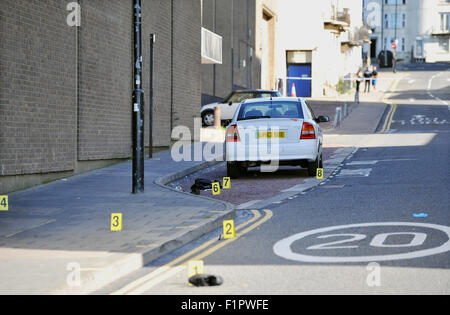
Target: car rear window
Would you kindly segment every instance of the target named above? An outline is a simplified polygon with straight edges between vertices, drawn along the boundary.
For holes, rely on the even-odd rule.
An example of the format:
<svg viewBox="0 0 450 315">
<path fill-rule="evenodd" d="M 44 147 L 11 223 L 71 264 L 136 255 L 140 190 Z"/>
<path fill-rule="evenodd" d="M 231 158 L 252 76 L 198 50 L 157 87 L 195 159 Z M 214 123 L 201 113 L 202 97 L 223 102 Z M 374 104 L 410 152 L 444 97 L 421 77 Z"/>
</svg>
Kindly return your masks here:
<svg viewBox="0 0 450 315">
<path fill-rule="evenodd" d="M 242 120 L 264 118 L 304 118 L 300 102 L 262 102 L 260 103 L 254 103 L 242 104 L 240 108 L 237 120 Z"/>
<path fill-rule="evenodd" d="M 255 93 L 254 98 L 264 98 L 275 97 L 279 97 L 282 95 L 278 92 L 258 92 L 260 93 Z"/>
</svg>

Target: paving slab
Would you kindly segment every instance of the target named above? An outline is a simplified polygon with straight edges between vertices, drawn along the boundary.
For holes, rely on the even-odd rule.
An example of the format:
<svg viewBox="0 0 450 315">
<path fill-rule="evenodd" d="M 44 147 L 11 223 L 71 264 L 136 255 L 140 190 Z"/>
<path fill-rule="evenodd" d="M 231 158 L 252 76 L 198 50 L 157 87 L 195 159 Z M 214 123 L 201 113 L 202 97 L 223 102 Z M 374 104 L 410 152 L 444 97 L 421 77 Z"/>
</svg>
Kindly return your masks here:
<svg viewBox="0 0 450 315">
<path fill-rule="evenodd" d="M 220 226 L 223 219 L 234 217 L 234 207 L 226 202 L 179 192 L 163 185 L 170 181 L 214 164 L 218 161 L 190 161 L 174 162 L 169 151 L 155 155 L 155 159 L 145 160 L 145 192 L 134 196 L 131 192 L 131 162 L 126 162 L 18 192 L 9 195 L 9 211 L 0 213 L 0 290 L 0 294 L 47 294 L 51 293 L 80 294 L 90 293 L 115 280 L 140 268 L 147 263 L 187 243 Z M 111 213 L 123 213 L 123 231 L 110 232 Z"/>
</svg>

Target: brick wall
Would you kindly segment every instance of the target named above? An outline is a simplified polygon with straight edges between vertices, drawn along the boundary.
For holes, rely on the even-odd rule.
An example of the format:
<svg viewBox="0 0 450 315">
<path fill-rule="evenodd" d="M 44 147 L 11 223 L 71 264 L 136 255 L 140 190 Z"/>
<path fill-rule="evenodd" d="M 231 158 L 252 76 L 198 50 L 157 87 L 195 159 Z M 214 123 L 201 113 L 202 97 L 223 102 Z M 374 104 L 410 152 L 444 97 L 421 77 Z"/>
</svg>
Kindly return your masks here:
<svg viewBox="0 0 450 315">
<path fill-rule="evenodd" d="M 71 27 L 66 24 L 69 13 L 65 7 L 72 1 L 50 0 L 2 0 L 0 8 L 0 161 L 0 185 L 9 176 L 77 171 L 80 162 L 125 158 L 131 156 L 131 105 L 133 62 L 133 4 L 131 0 L 79 0 L 81 7 L 81 27 Z M 142 0 L 143 70 L 143 87 L 145 91 L 145 142 L 148 146 L 149 64 L 149 33 L 156 34 L 154 57 L 154 78 L 153 145 L 158 146 L 170 146 L 172 128 L 179 125 L 188 126 L 193 132 L 194 118 L 200 116 L 203 80 L 204 90 L 211 94 L 209 84 L 212 80 L 211 66 L 201 66 L 201 0 Z M 251 18 L 255 0 L 241 1 L 217 0 L 215 17 L 216 32 L 223 37 L 223 65 L 216 65 L 216 97 L 223 97 L 231 91 L 232 84 L 245 86 L 249 70 L 238 68 L 238 56 L 245 58 L 247 34 L 247 4 Z M 232 79 L 231 44 L 232 36 L 234 48 L 234 76 Z M 204 10 L 205 21 L 212 17 Z M 203 0 L 206 9 L 211 0 Z"/>
<path fill-rule="evenodd" d="M 172 32 L 173 36 L 172 59 L 172 100 L 173 102 L 172 123 L 173 128 L 179 125 L 188 126 L 193 133 L 194 117 L 200 117 L 201 105 L 201 34 L 201 4 L 200 0 L 173 0 L 173 27 Z"/>
<path fill-rule="evenodd" d="M 0 169 L 0 175 L 16 175 L 73 170 L 75 162 L 76 148 L 76 45 L 75 29 L 67 26 L 66 21 L 67 14 L 65 1 L 56 0 L 36 1 L 18 0 L 2 0 L 0 8 Z"/>
<path fill-rule="evenodd" d="M 128 157 L 131 153 L 131 106 L 133 59 L 133 32 L 132 28 L 133 18 L 133 10 L 132 1 L 114 0 L 98 0 L 92 1 L 85 0 L 81 1 L 82 11 L 81 27 L 79 29 L 79 102 L 78 116 L 78 160 L 96 160 Z"/>
<path fill-rule="evenodd" d="M 154 45 L 153 86 L 154 91 L 153 114 L 153 146 L 168 146 L 170 142 L 171 126 L 170 122 L 171 116 L 171 64 L 172 60 L 171 55 L 171 35 L 172 37 L 171 27 L 172 3 L 168 0 L 143 0 L 142 4 L 143 22 L 142 32 L 143 34 L 143 85 L 145 92 L 145 145 L 148 146 L 149 140 L 148 136 L 149 126 L 148 122 L 149 112 L 149 53 L 150 47 L 149 34 L 156 34 L 156 41 Z"/>
</svg>

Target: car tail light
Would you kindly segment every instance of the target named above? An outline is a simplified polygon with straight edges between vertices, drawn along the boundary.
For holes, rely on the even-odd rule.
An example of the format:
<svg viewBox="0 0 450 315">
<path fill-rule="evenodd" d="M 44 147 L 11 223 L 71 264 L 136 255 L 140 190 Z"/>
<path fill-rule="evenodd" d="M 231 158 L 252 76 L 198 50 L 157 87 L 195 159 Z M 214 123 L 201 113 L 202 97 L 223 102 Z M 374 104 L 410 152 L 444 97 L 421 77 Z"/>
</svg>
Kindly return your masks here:
<svg viewBox="0 0 450 315">
<path fill-rule="evenodd" d="M 302 128 L 300 139 L 314 139 L 316 138 L 315 134 L 315 130 L 313 125 L 309 123 L 305 122 L 304 121 Z"/>
<path fill-rule="evenodd" d="M 233 124 L 235 125 L 231 125 L 227 130 L 226 137 L 226 142 L 236 142 L 240 141 L 239 133 L 236 124 Z"/>
</svg>

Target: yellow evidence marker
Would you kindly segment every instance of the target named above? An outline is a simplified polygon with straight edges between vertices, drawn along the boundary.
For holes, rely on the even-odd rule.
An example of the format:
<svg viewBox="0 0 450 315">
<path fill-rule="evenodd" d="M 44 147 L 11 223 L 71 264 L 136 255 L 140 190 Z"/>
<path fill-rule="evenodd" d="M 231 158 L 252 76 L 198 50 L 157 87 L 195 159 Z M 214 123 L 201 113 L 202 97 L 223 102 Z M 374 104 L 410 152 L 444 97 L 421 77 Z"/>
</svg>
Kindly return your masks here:
<svg viewBox="0 0 450 315">
<path fill-rule="evenodd" d="M 229 177 L 223 177 L 223 181 L 222 185 L 223 189 L 231 189 L 231 178 Z"/>
<path fill-rule="evenodd" d="M 324 179 L 324 175 L 323 168 L 318 168 L 317 171 L 316 175 L 316 179 Z"/>
<path fill-rule="evenodd" d="M 188 262 L 188 276 L 189 278 L 195 275 L 204 273 L 204 264 L 202 260 L 193 260 Z"/>
<path fill-rule="evenodd" d="M 236 234 L 234 222 L 233 220 L 224 220 L 223 223 L 223 233 L 224 239 L 236 238 Z"/>
<path fill-rule="evenodd" d="M 219 182 L 215 182 L 213 183 L 212 184 L 212 193 L 213 195 L 217 195 L 221 194 L 220 182 L 219 184 Z"/>
<path fill-rule="evenodd" d="M 0 211 L 8 211 L 8 196 L 0 196 Z"/>
<path fill-rule="evenodd" d="M 111 216 L 111 231 L 122 231 L 123 228 L 122 213 L 112 213 Z"/>
</svg>

